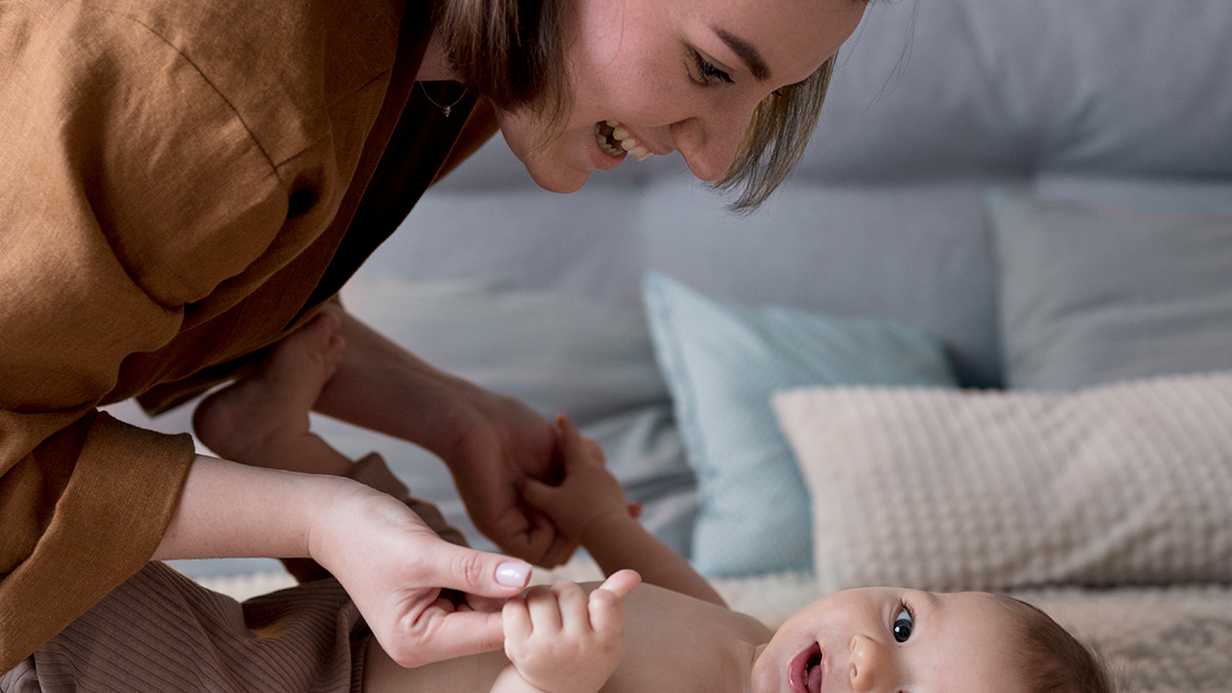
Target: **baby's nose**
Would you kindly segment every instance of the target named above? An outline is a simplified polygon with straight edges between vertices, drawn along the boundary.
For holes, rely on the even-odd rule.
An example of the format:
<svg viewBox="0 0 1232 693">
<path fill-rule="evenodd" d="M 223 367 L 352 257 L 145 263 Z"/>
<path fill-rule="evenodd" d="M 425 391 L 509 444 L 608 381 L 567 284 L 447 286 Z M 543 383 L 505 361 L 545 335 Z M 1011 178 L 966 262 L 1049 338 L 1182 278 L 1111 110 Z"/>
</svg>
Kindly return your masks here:
<svg viewBox="0 0 1232 693">
<path fill-rule="evenodd" d="M 849 678 L 852 689 L 861 692 L 871 691 L 880 684 L 884 685 L 884 679 L 890 678 L 889 665 L 890 654 L 885 646 L 866 636 L 854 635 L 849 642 Z"/>
</svg>

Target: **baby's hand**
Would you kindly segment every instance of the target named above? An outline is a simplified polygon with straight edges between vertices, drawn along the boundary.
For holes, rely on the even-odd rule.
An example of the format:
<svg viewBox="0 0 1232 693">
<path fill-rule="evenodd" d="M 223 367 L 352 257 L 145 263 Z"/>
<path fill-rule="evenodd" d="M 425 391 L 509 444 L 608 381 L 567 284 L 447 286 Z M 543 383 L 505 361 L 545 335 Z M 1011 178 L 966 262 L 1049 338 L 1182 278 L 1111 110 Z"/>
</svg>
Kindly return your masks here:
<svg viewBox="0 0 1232 693">
<path fill-rule="evenodd" d="M 640 575 L 633 570 L 620 570 L 587 596 L 581 586 L 571 582 L 558 583 L 550 588 L 540 586 L 530 589 L 524 597 L 508 600 L 502 611 L 506 655 L 524 681 L 545 693 L 597 693 L 619 665 L 623 648 L 623 600 L 641 581 Z"/>
<path fill-rule="evenodd" d="M 527 477 L 521 489 L 522 497 L 533 507 L 548 516 L 560 532 L 572 541 L 582 544 L 583 534 L 593 520 L 612 514 L 637 514 L 637 507 L 627 504 L 618 480 L 606 470 L 602 450 L 593 441 L 583 438 L 572 422 L 561 416 L 557 421 L 560 448 L 563 456 L 565 477 L 560 486 L 552 486 Z"/>
</svg>

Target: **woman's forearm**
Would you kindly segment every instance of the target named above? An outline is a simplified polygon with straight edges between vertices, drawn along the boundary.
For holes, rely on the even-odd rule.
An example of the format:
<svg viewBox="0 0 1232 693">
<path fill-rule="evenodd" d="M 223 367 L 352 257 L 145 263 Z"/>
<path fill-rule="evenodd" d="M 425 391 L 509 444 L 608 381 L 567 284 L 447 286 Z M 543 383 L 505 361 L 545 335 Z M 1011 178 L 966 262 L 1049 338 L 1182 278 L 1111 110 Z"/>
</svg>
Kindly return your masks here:
<svg viewBox="0 0 1232 693">
<path fill-rule="evenodd" d="M 172 519 L 152 560 L 223 557 L 308 557 L 312 523 L 321 510 L 359 484 L 348 479 L 255 467 L 199 455 L 193 462 Z"/>
<path fill-rule="evenodd" d="M 370 328 L 348 313 L 342 312 L 342 333 L 347 345 L 343 360 L 315 404 L 315 411 L 346 422 L 418 444 L 444 458 L 456 441 L 452 436 L 455 426 L 451 404 L 461 391 L 475 386 L 437 369 Z"/>
</svg>

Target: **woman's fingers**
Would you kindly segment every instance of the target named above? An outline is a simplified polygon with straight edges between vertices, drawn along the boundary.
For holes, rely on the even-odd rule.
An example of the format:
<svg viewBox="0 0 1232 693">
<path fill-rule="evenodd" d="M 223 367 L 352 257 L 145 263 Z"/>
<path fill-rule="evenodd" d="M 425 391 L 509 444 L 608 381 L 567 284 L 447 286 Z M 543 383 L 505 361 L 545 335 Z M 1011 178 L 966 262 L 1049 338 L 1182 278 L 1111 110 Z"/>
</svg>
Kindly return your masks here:
<svg viewBox="0 0 1232 693">
<path fill-rule="evenodd" d="M 458 546 L 438 539 L 428 544 L 417 559 L 425 562 L 418 577 L 420 582 L 427 585 L 456 589 L 466 593 L 490 597 L 508 597 L 517 594 L 528 584 L 532 570 L 529 564 L 499 554 L 483 552 Z"/>
<path fill-rule="evenodd" d="M 535 563 L 541 563 L 555 536 L 555 528 L 551 521 L 531 509 L 526 509 L 513 505 L 508 510 L 489 522 L 481 523 L 479 518 L 472 516 L 479 528 L 503 550 L 522 559 Z"/>
<path fill-rule="evenodd" d="M 430 625 L 420 632 L 431 634 L 426 641 L 415 644 L 417 658 L 422 664 L 502 649 L 504 639 L 504 631 L 502 625 L 502 614 L 470 611 L 451 613 L 431 608 L 424 616 Z"/>
<path fill-rule="evenodd" d="M 578 547 L 578 543 L 572 540 L 562 533 L 558 531 L 552 545 L 547 552 L 545 556 L 544 565 L 548 567 L 558 567 L 568 562 Z"/>
</svg>

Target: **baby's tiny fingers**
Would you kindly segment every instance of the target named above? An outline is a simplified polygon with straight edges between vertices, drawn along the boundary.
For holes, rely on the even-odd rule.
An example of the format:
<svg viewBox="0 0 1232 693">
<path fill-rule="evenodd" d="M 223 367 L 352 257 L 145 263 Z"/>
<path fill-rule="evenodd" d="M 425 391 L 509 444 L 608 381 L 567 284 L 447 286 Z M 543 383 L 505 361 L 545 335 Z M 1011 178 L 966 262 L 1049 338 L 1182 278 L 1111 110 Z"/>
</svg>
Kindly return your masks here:
<svg viewBox="0 0 1232 693">
<path fill-rule="evenodd" d="M 552 586 L 552 590 L 557 596 L 563 624 L 565 632 L 580 633 L 588 632 L 591 628 L 588 610 L 588 600 L 585 592 L 580 585 L 572 582 L 558 582 Z"/>
<path fill-rule="evenodd" d="M 523 598 L 518 597 L 508 600 L 502 608 L 502 625 L 507 644 L 509 641 L 520 642 L 529 638 L 533 629 L 530 614 L 526 602 Z"/>
<path fill-rule="evenodd" d="M 588 601 L 588 610 L 592 627 L 595 632 L 601 634 L 613 634 L 621 632 L 623 625 L 623 599 L 611 591 L 599 588 L 590 593 Z"/>
<path fill-rule="evenodd" d="M 622 598 L 630 592 L 642 582 L 640 574 L 633 570 L 629 569 L 622 569 L 611 575 L 606 579 L 599 589 L 607 590 L 612 592 Z"/>
<path fill-rule="evenodd" d="M 560 610 L 558 602 L 557 595 L 548 588 L 543 586 L 536 586 L 526 595 L 534 630 L 549 633 L 559 633 L 562 627 Z"/>
</svg>

